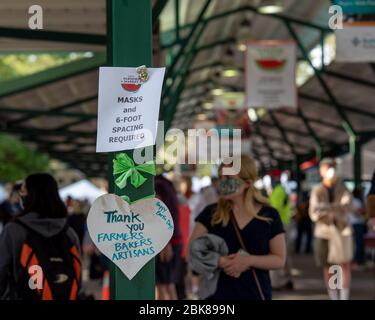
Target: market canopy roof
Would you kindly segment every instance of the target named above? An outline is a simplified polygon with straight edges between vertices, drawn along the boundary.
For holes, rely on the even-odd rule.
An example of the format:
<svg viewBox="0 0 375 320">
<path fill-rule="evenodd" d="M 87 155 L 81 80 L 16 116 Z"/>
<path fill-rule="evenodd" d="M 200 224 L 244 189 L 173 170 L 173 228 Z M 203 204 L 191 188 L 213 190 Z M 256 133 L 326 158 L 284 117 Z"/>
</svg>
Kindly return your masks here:
<svg viewBox="0 0 375 320">
<path fill-rule="evenodd" d="M 160 35 L 154 33 L 155 43 L 160 39 L 160 44 L 154 46 L 155 66 L 164 65 L 160 60 L 160 56 L 166 56 L 168 63 L 167 79 L 161 106 L 161 117 L 169 127 L 188 128 L 193 127 L 197 115 L 208 110 L 203 109 L 203 103 L 210 98 L 211 89 L 218 86 L 236 91 L 243 91 L 243 75 L 229 79 L 219 77 L 219 71 L 228 66 L 226 55 L 230 55 L 230 66 L 243 71 L 243 53 L 236 50 L 239 29 L 245 18 L 251 22 L 251 34 L 254 39 L 291 39 L 297 42 L 300 60 L 307 64 L 313 74 L 299 87 L 300 109 L 281 109 L 266 113 L 252 124 L 252 147 L 263 169 L 279 165 L 289 167 L 298 154 L 299 162 L 313 157 L 318 144 L 326 154 L 337 155 L 348 152 L 348 131 L 353 130 L 364 143 L 375 137 L 375 111 L 371 97 L 375 96 L 375 70 L 373 65 L 361 63 L 352 64 L 332 62 L 322 68 L 312 64 L 311 51 L 332 33 L 327 27 L 329 1 L 323 0 L 308 1 L 284 0 L 284 13 L 274 14 L 259 14 L 256 5 L 260 1 L 180 0 L 179 28 L 175 28 L 175 1 L 153 1 L 153 22 L 160 18 Z M 1 82 L 0 91 L 0 125 L 3 131 L 19 136 L 25 141 L 35 144 L 38 149 L 83 171 L 89 176 L 106 176 L 107 155 L 95 153 L 98 80 L 98 67 L 106 64 L 106 0 L 69 0 L 54 2 L 42 0 L 37 3 L 44 8 L 44 31 L 35 31 L 27 28 L 27 9 L 32 3 L 27 0 L 19 0 L 1 4 L 0 17 L 0 54 L 26 52 L 86 52 L 82 58 L 30 75 Z M 375 148 L 371 143 L 367 148 Z"/>
</svg>

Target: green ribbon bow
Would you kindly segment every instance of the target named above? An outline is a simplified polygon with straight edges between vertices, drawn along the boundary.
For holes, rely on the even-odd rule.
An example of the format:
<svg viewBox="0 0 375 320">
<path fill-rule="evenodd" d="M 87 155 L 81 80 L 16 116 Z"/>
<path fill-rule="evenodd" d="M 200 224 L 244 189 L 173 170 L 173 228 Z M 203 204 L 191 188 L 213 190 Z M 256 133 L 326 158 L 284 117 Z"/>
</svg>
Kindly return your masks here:
<svg viewBox="0 0 375 320">
<path fill-rule="evenodd" d="M 113 175 L 121 174 L 115 179 L 115 183 L 120 189 L 124 189 L 130 176 L 130 181 L 132 185 L 136 188 L 140 187 L 148 178 L 143 177 L 139 171 L 143 172 L 148 173 L 155 176 L 156 174 L 155 166 L 153 161 L 149 161 L 143 164 L 135 165 L 134 161 L 125 153 L 119 153 L 113 161 Z"/>
</svg>

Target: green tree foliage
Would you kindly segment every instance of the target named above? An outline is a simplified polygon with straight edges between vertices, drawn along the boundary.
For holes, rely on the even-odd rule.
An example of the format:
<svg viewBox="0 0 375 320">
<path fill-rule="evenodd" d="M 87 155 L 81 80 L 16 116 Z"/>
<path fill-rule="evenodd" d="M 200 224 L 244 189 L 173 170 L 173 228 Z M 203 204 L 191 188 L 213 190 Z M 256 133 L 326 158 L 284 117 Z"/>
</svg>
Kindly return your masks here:
<svg viewBox="0 0 375 320">
<path fill-rule="evenodd" d="M 0 181 L 7 181 L 14 182 L 21 179 L 24 179 L 27 175 L 38 172 L 46 172 L 50 171 L 49 164 L 49 159 L 46 155 L 36 152 L 16 138 L 4 134 L 0 134 Z"/>
<path fill-rule="evenodd" d="M 70 62 L 79 59 L 90 57 L 90 52 L 81 52 L 77 53 L 73 52 L 68 52 L 66 53 L 30 53 L 0 54 L 0 82 L 24 76 L 43 71 L 49 68 L 56 67 Z"/>
</svg>

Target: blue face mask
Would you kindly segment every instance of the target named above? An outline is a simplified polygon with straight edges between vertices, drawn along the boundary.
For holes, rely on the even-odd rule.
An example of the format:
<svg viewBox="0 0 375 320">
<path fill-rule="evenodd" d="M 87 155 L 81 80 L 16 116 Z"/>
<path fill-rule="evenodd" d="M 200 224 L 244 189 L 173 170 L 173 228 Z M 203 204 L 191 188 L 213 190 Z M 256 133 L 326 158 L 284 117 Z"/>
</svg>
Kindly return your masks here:
<svg viewBox="0 0 375 320">
<path fill-rule="evenodd" d="M 238 179 L 232 178 L 228 178 L 228 179 L 220 181 L 219 188 L 219 194 L 222 195 L 229 195 L 234 194 L 238 192 L 242 185 L 242 181 Z"/>
</svg>

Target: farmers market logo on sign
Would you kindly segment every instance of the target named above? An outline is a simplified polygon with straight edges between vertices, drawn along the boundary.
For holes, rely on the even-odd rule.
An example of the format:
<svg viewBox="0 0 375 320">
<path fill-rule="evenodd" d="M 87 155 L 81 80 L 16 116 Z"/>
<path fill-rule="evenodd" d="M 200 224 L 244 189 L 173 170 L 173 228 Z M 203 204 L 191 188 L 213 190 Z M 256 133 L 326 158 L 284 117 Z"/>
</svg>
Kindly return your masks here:
<svg viewBox="0 0 375 320">
<path fill-rule="evenodd" d="M 140 79 L 137 75 L 129 75 L 122 78 L 121 85 L 124 90 L 131 92 L 137 92 L 140 88 L 143 82 Z"/>
<path fill-rule="evenodd" d="M 149 75 L 146 65 L 139 66 L 141 67 L 136 68 L 137 76 L 135 75 L 130 75 L 126 77 L 123 77 L 123 79 L 121 83 L 122 88 L 127 91 L 134 92 L 138 91 L 143 83 L 144 83 L 149 80 Z"/>
<path fill-rule="evenodd" d="M 277 47 L 273 48 L 272 47 L 268 48 L 259 48 L 254 51 L 254 56 L 256 65 L 262 70 L 267 71 L 274 72 L 282 70 L 285 65 L 286 65 L 287 61 L 286 57 L 284 56 L 284 52 L 283 48 Z"/>
</svg>

